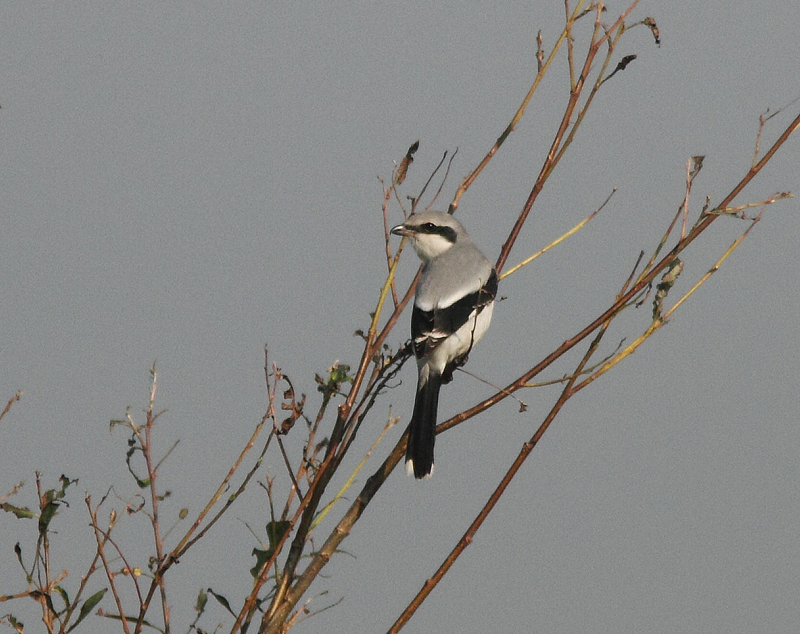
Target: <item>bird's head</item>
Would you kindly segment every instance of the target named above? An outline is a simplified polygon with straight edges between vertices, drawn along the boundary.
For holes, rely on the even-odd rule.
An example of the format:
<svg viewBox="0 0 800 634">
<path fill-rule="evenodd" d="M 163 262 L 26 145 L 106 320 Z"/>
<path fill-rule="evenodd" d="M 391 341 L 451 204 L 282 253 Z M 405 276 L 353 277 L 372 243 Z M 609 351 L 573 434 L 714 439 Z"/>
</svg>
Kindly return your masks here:
<svg viewBox="0 0 800 634">
<path fill-rule="evenodd" d="M 448 250 L 459 241 L 468 240 L 466 232 L 460 223 L 451 215 L 441 212 L 428 211 L 411 215 L 406 222 L 391 229 L 391 233 L 410 238 L 419 258 L 426 262 L 440 255 Z"/>
</svg>

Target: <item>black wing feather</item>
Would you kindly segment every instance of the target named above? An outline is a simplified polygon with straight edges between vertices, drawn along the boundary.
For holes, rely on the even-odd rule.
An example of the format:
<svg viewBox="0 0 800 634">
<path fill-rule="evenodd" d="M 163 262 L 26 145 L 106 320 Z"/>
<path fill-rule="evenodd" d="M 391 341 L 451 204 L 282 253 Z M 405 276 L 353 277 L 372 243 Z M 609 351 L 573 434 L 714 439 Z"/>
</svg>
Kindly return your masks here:
<svg viewBox="0 0 800 634">
<path fill-rule="evenodd" d="M 492 269 L 489 279 L 479 290 L 465 296 L 444 309 L 435 308 L 429 311 L 425 311 L 414 305 L 412 313 L 411 327 L 415 356 L 419 358 L 427 355 L 439 345 L 446 337 L 455 332 L 465 324 L 474 310 L 480 312 L 496 298 L 498 283 L 496 271 Z"/>
</svg>

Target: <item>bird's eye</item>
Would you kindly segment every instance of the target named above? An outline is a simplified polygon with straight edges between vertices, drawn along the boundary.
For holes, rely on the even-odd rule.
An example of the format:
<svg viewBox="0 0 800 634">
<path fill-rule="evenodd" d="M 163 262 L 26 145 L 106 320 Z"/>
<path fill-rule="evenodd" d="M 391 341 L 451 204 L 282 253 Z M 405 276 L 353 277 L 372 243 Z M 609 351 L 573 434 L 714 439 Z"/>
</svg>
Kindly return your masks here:
<svg viewBox="0 0 800 634">
<path fill-rule="evenodd" d="M 428 222 L 424 224 L 423 223 L 422 228 L 427 232 L 435 232 L 437 228 L 436 225 L 430 222 Z"/>
</svg>

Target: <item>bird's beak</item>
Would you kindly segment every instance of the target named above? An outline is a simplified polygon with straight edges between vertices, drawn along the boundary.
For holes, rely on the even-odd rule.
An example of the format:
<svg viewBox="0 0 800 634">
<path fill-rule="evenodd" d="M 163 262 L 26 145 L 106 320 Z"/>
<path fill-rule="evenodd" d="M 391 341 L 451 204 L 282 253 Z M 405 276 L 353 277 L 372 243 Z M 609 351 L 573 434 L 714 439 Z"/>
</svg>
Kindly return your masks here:
<svg viewBox="0 0 800 634">
<path fill-rule="evenodd" d="M 406 226 L 402 224 L 396 226 L 391 229 L 390 233 L 395 235 L 404 236 L 410 236 L 413 232 L 406 227 Z"/>
</svg>

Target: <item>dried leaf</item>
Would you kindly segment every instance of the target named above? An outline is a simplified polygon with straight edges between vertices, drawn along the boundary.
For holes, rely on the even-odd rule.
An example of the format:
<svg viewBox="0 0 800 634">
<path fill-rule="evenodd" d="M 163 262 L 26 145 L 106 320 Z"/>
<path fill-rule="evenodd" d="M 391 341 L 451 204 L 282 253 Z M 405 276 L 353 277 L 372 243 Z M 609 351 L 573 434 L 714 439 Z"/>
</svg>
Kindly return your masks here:
<svg viewBox="0 0 800 634">
<path fill-rule="evenodd" d="M 403 183 L 406 177 L 408 169 L 413 162 L 413 156 L 419 147 L 419 141 L 415 141 L 409 148 L 405 156 L 398 167 L 394 179 L 394 185 L 399 185 Z"/>
<path fill-rule="evenodd" d="M 659 46 L 661 46 L 660 33 L 655 20 L 651 17 L 648 17 L 643 20 L 643 24 L 649 27 L 655 39 L 655 43 Z"/>
</svg>

